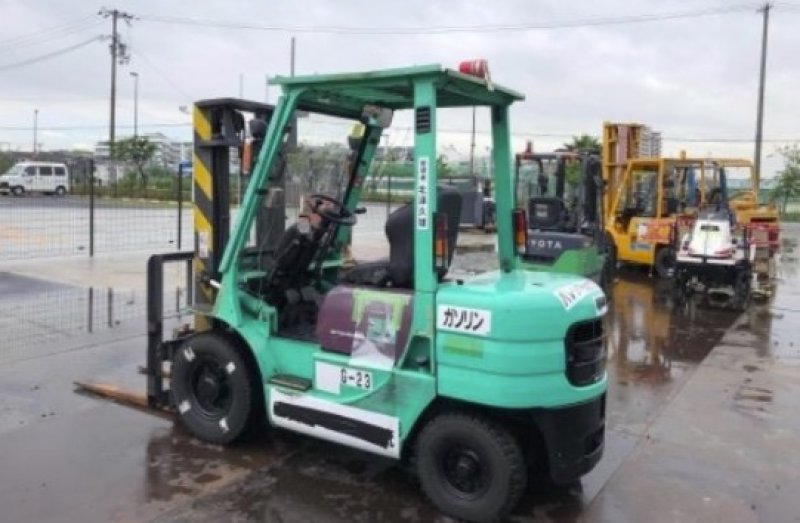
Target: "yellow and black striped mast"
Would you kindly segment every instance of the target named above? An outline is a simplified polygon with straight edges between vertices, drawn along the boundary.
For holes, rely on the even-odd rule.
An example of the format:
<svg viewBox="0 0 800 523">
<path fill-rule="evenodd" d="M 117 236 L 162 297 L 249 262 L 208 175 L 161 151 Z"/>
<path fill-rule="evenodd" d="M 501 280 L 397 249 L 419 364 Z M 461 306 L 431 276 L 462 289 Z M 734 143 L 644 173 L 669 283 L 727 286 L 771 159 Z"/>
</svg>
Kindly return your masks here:
<svg viewBox="0 0 800 523">
<path fill-rule="evenodd" d="M 214 289 L 209 282 L 215 263 L 214 232 L 214 185 L 212 176 L 213 158 L 213 149 L 207 146 L 212 140 L 212 130 L 209 116 L 204 108 L 195 105 L 193 112 L 193 202 L 194 242 L 195 309 L 199 311 L 212 308 L 215 295 Z M 195 328 L 199 331 L 209 329 L 208 320 L 204 314 L 196 314 L 195 319 Z"/>
</svg>

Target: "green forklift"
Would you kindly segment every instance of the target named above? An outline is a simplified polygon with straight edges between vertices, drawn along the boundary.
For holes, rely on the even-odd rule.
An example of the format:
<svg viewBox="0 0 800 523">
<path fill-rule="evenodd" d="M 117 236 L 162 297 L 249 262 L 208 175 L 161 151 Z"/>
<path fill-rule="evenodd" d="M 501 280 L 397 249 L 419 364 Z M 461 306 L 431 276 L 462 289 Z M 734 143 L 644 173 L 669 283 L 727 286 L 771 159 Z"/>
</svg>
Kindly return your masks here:
<svg viewBox="0 0 800 523">
<path fill-rule="evenodd" d="M 240 439 L 262 418 L 269 425 L 414 464 L 427 497 L 444 513 L 467 520 L 488 521 L 509 514 L 525 490 L 529 475 L 545 475 L 558 483 L 572 482 L 593 469 L 604 449 L 606 378 L 602 318 L 607 309 L 606 298 L 595 282 L 572 275 L 523 270 L 515 245 L 509 106 L 524 96 L 482 78 L 432 65 L 357 73 L 272 78 L 284 91 L 276 106 L 250 106 L 260 117 L 254 166 L 234 225 L 228 233 L 229 210 L 214 200 L 225 195 L 227 180 L 219 180 L 215 172 L 226 169 L 228 151 L 241 137 L 242 119 L 203 101 L 195 105 L 195 250 L 190 260 L 181 253 L 152 257 L 149 275 L 154 306 L 149 309 L 148 405 L 173 410 L 191 434 L 213 444 L 230 444 Z M 437 108 L 491 108 L 494 186 L 496 190 L 499 270 L 464 279 L 447 277 L 457 240 L 462 202 L 458 192 L 438 183 L 436 160 Z M 390 126 L 395 111 L 410 111 L 415 132 L 415 193 L 412 201 L 390 213 L 384 226 L 390 257 L 344 269 L 342 255 L 358 218 L 366 210 L 358 205 L 383 130 Z M 350 138 L 351 154 L 333 189 L 304 197 L 305 211 L 288 227 L 284 225 L 286 150 L 303 135 L 295 116 L 300 112 L 357 124 L 360 131 Z M 178 260 L 194 264 L 195 324 L 164 340 L 159 315 L 161 265 Z"/>
<path fill-rule="evenodd" d="M 614 276 L 613 257 L 607 255 L 607 243 L 603 225 L 601 164 L 598 155 L 587 152 L 573 152 L 533 153 L 530 141 L 525 151 L 516 155 L 515 168 L 515 194 L 517 210 L 517 219 L 526 223 L 526 237 L 520 242 L 525 244 L 519 251 L 523 267 L 529 270 L 579 275 L 594 280 L 608 295 Z M 576 180 L 571 184 L 567 184 L 568 172 L 576 167 Z"/>
</svg>

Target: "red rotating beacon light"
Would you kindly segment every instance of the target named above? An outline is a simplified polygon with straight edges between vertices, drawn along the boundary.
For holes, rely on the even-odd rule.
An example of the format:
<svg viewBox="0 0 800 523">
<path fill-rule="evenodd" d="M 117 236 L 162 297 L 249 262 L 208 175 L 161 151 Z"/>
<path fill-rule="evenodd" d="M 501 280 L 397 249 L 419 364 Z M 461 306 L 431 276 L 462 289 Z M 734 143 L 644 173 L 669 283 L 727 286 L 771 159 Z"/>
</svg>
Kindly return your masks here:
<svg viewBox="0 0 800 523">
<path fill-rule="evenodd" d="M 483 59 L 476 59 L 460 62 L 458 69 L 460 73 L 480 78 L 486 80 L 489 88 L 491 89 L 492 87 L 489 69 L 487 60 Z"/>
</svg>

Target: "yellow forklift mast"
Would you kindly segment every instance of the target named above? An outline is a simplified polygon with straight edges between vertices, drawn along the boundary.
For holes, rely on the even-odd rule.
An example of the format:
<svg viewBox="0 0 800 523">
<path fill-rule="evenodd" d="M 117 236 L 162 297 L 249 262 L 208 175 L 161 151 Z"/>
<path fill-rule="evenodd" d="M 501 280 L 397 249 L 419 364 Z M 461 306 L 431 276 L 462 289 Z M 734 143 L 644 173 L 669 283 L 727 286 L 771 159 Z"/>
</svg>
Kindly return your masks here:
<svg viewBox="0 0 800 523">
<path fill-rule="evenodd" d="M 724 158 L 692 158 L 683 153 L 677 158 L 640 156 L 645 125 L 634 123 L 615 123 L 605 122 L 603 132 L 602 162 L 603 166 L 605 223 L 609 242 L 617 261 L 648 266 L 660 277 L 671 276 L 675 242 L 689 231 L 698 211 L 712 205 L 724 205 L 734 213 L 738 224 L 752 228 L 768 258 L 772 257 L 777 247 L 778 218 L 776 209 L 758 203 L 758 178 L 749 160 Z M 745 170 L 749 181 L 749 188 L 729 196 L 726 173 L 733 170 Z M 765 274 L 774 272 L 765 266 L 761 272 Z"/>
</svg>

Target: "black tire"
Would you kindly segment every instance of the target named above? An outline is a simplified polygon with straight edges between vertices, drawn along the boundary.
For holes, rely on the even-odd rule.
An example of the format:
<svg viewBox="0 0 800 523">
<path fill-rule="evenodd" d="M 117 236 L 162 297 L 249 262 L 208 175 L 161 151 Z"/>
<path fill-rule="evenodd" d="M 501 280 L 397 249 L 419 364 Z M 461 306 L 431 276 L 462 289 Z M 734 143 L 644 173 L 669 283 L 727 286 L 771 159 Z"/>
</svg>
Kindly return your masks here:
<svg viewBox="0 0 800 523">
<path fill-rule="evenodd" d="M 737 273 L 734 285 L 734 290 L 735 294 L 734 299 L 734 308 L 740 311 L 745 311 L 749 305 L 751 297 L 751 274 L 749 270 L 742 270 Z"/>
<path fill-rule="evenodd" d="M 251 379 L 251 370 L 228 338 L 216 333 L 200 333 L 188 339 L 176 351 L 173 358 L 170 384 L 173 403 L 183 424 L 193 435 L 206 442 L 217 444 L 229 444 L 240 438 L 247 430 L 256 417 L 253 412 L 256 392 Z"/>
<path fill-rule="evenodd" d="M 605 232 L 605 246 L 607 261 L 607 263 L 611 270 L 612 274 L 616 274 L 617 267 L 618 263 L 618 255 L 616 246 L 612 234 Z"/>
<path fill-rule="evenodd" d="M 435 506 L 448 515 L 470 521 L 492 521 L 503 518 L 513 509 L 526 487 L 527 481 L 527 468 L 523 453 L 516 439 L 501 425 L 479 416 L 465 413 L 447 413 L 435 417 L 422 429 L 417 442 L 417 470 L 423 490 Z"/>
<path fill-rule="evenodd" d="M 55 195 L 58 196 L 63 196 L 66 194 L 66 190 L 65 187 L 61 186 L 58 186 L 55 191 Z"/>
<path fill-rule="evenodd" d="M 675 277 L 674 275 L 673 282 L 672 293 L 674 301 L 677 305 L 683 305 L 686 303 L 689 296 L 689 291 L 687 287 L 688 282 L 688 278 L 685 273 L 685 272 L 676 268 Z"/>
<path fill-rule="evenodd" d="M 604 251 L 605 256 L 600 281 L 600 285 L 608 300 L 610 301 L 612 297 L 612 289 L 614 281 L 616 277 L 618 260 L 617 259 L 617 250 L 613 240 L 610 234 L 606 233 Z"/>
<path fill-rule="evenodd" d="M 20 186 L 16 186 L 11 189 L 11 193 L 16 196 L 20 196 L 24 195 L 25 191 L 26 190 L 22 187 Z"/>
<path fill-rule="evenodd" d="M 657 277 L 664 279 L 669 278 L 673 275 L 675 266 L 675 251 L 673 247 L 669 246 L 663 246 L 656 251 L 654 266 Z"/>
</svg>

